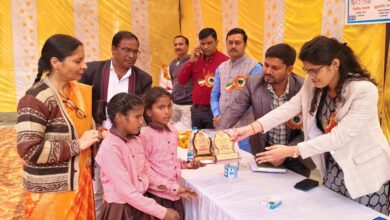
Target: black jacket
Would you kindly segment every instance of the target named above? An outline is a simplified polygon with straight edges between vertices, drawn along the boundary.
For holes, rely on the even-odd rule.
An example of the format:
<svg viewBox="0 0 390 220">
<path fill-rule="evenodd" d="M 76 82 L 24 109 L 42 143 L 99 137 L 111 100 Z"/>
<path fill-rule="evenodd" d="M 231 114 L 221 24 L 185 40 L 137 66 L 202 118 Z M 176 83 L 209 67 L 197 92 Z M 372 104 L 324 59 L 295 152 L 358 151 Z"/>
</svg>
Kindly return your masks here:
<svg viewBox="0 0 390 220">
<path fill-rule="evenodd" d="M 87 63 L 88 67 L 82 78 L 79 82 L 93 86 L 92 92 L 92 96 L 93 114 L 94 120 L 98 123 L 100 122 L 97 119 L 96 111 L 97 107 L 97 101 L 102 99 L 101 94 L 101 85 L 102 81 L 103 69 L 106 63 L 110 64 L 111 60 L 107 60 L 103 61 L 96 61 Z M 149 74 L 134 65 L 132 68 L 132 74 L 135 74 L 136 78 L 135 89 L 135 94 L 140 96 L 144 94 L 147 90 L 151 88 L 152 82 L 152 78 Z"/>
</svg>

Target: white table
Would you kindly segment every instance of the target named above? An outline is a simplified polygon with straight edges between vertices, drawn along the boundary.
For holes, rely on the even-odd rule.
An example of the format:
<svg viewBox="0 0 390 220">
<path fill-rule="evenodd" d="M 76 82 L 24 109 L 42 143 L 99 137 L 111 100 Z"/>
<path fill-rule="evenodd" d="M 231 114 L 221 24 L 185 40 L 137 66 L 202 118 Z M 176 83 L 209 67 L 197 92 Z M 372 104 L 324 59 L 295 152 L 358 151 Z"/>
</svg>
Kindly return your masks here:
<svg viewBox="0 0 390 220">
<path fill-rule="evenodd" d="M 379 216 L 388 218 L 382 214 L 353 201 L 330 190 L 322 185 L 307 192 L 300 191 L 293 188 L 294 184 L 306 178 L 288 170 L 286 174 L 259 173 L 252 172 L 248 166 L 247 162 L 253 158 L 251 154 L 244 152 L 240 152 L 241 160 L 237 179 L 230 182 L 225 179 L 223 173 L 224 169 L 222 164 L 217 165 L 213 164 L 196 170 L 182 170 L 182 177 L 185 185 L 193 188 L 198 193 L 198 197 L 195 201 L 189 202 L 184 201 L 186 216 L 187 220 L 191 219 L 195 220 L 246 219 L 250 220 L 261 219 L 270 219 L 274 220 L 281 219 L 317 219 L 335 220 L 340 219 L 344 220 L 349 219 L 357 220 L 360 219 L 368 220 Z M 276 196 L 282 200 L 282 204 L 278 208 L 271 210 L 261 206 L 260 202 L 270 196 Z M 179 157 L 186 158 L 186 149 L 177 148 Z"/>
</svg>

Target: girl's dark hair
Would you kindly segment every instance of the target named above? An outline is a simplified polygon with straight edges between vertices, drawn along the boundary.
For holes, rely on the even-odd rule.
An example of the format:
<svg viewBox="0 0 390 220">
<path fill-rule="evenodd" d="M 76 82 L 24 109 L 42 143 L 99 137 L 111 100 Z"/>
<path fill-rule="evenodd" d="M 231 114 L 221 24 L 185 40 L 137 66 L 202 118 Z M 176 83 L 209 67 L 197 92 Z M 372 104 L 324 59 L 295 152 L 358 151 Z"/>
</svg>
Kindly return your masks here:
<svg viewBox="0 0 390 220">
<path fill-rule="evenodd" d="M 123 115 L 127 115 L 128 112 L 134 110 L 136 107 L 143 106 L 143 103 L 140 97 L 137 96 L 137 95 L 125 93 L 118 93 L 112 97 L 107 106 L 107 110 L 108 116 L 111 121 L 114 127 L 115 125 L 115 117 L 118 113 Z"/>
<path fill-rule="evenodd" d="M 34 79 L 34 84 L 40 81 L 42 76 L 43 72 L 52 70 L 52 67 L 50 61 L 51 57 L 56 57 L 59 61 L 63 61 L 67 57 L 73 54 L 73 53 L 79 46 L 83 45 L 81 41 L 71 36 L 62 34 L 56 34 L 48 38 L 44 44 L 41 52 L 41 56 L 38 62 L 38 71 L 35 81 Z"/>
<path fill-rule="evenodd" d="M 155 104 L 157 102 L 158 98 L 165 96 L 167 96 L 170 98 L 171 98 L 171 94 L 167 91 L 161 87 L 154 87 L 150 89 L 145 93 L 144 98 L 145 109 L 144 116 L 145 121 L 148 125 L 151 121 L 151 119 L 147 116 L 146 111 L 147 109 L 151 109 L 154 103 Z"/>
<path fill-rule="evenodd" d="M 299 59 L 304 62 L 305 61 L 315 65 L 325 65 L 329 66 L 336 57 L 340 60 L 339 72 L 340 76 L 339 81 L 336 88 L 336 92 L 335 103 L 343 103 L 344 99 L 341 94 L 342 94 L 342 89 L 344 84 L 351 81 L 360 80 L 366 80 L 376 84 L 374 80 L 370 78 L 369 72 L 360 65 L 358 60 L 356 56 L 350 47 L 345 43 L 340 43 L 337 39 L 324 36 L 318 36 L 305 43 L 301 49 L 299 56 Z M 315 110 L 317 106 L 319 94 L 321 93 L 322 89 L 316 88 L 311 104 L 310 110 L 310 114 L 313 115 Z"/>
</svg>

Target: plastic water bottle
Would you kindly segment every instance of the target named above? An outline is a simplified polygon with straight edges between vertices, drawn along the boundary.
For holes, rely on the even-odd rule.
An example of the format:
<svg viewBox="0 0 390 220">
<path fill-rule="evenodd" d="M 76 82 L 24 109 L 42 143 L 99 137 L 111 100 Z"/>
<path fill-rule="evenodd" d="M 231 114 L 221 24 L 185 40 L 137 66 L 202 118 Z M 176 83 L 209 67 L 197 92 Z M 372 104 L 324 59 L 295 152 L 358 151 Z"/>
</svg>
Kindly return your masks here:
<svg viewBox="0 0 390 220">
<path fill-rule="evenodd" d="M 193 141 L 192 141 L 196 132 L 198 131 L 198 128 L 193 126 L 192 131 L 190 138 L 190 144 L 187 151 L 187 161 L 192 161 L 194 157 L 194 150 Z"/>
<path fill-rule="evenodd" d="M 229 181 L 227 182 L 232 182 L 233 180 L 237 178 L 238 174 L 239 163 L 238 162 L 234 162 L 232 163 L 228 163 L 224 165 L 224 177 Z"/>
</svg>

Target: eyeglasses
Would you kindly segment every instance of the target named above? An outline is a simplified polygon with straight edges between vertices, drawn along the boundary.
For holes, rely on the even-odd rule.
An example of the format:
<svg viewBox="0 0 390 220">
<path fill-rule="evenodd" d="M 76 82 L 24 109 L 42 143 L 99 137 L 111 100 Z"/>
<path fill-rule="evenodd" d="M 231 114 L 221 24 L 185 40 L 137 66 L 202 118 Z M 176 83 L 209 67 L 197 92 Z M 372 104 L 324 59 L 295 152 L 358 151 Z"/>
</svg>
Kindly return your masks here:
<svg viewBox="0 0 390 220">
<path fill-rule="evenodd" d="M 131 53 L 136 56 L 140 54 L 142 52 L 140 51 L 136 49 L 136 50 L 126 47 L 119 47 L 118 45 L 117 49 L 118 48 L 123 52 L 127 54 L 130 54 Z"/>
<path fill-rule="evenodd" d="M 304 67 L 302 68 L 305 72 L 311 76 L 316 77 L 318 73 L 322 68 L 326 66 L 327 65 L 323 65 L 317 68 L 307 69 Z"/>
<path fill-rule="evenodd" d="M 86 117 L 86 116 L 85 112 L 75 105 L 73 101 L 72 101 L 67 97 L 63 102 L 66 106 L 67 107 L 75 111 L 77 117 L 81 119 L 85 119 Z"/>
</svg>

